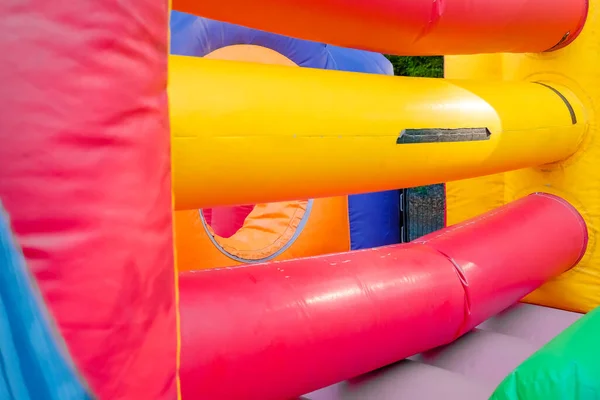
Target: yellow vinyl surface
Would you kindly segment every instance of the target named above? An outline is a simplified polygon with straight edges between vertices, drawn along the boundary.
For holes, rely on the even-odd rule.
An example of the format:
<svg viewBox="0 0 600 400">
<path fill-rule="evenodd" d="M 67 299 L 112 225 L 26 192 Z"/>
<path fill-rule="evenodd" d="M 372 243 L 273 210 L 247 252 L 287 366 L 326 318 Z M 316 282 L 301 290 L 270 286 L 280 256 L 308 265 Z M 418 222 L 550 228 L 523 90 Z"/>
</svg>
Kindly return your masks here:
<svg viewBox="0 0 600 400">
<path fill-rule="evenodd" d="M 171 56 L 169 84 L 173 147 L 175 208 L 186 209 L 340 195 L 416 186 L 466 178 L 544 164 L 564 159 L 576 151 L 587 124 L 581 103 L 568 89 L 559 85 L 552 85 L 565 99 L 548 87 L 533 83 L 511 83 L 391 77 L 374 75 Z M 404 129 L 432 129 L 487 128 L 491 134 L 488 141 L 396 144 Z M 577 122 L 573 121 L 565 100 L 572 106 Z"/>
<path fill-rule="evenodd" d="M 600 110 L 600 77 L 598 66 L 600 62 L 600 31 L 596 28 L 600 22 L 600 12 L 598 2 L 590 2 L 590 12 L 586 26 L 578 39 L 565 49 L 549 54 L 509 54 L 450 57 L 446 57 L 447 77 L 468 77 L 474 79 L 497 77 L 499 73 L 503 80 L 518 82 L 539 81 L 551 82 L 569 87 L 584 104 L 587 124 L 583 139 L 579 149 L 573 156 L 561 162 L 457 182 L 450 182 L 447 186 L 447 201 L 448 223 L 455 223 L 536 191 L 553 193 L 569 201 L 582 214 L 588 227 L 589 241 L 586 255 L 576 267 L 548 282 L 523 300 L 528 302 L 578 312 L 587 312 L 600 306 L 600 250 L 598 246 L 598 233 L 600 226 L 600 134 L 597 115 Z M 538 105 L 539 112 L 550 114 L 543 106 Z"/>
<path fill-rule="evenodd" d="M 600 23 L 600 2 L 590 0 L 590 11 L 586 26 L 577 40 L 566 48 L 551 54 L 526 55 L 508 54 L 504 56 L 503 71 L 504 79 L 517 81 L 546 80 L 566 85 L 574 91 L 584 104 L 588 122 L 588 129 L 581 147 L 575 155 L 566 161 L 538 168 L 530 168 L 505 174 L 506 178 L 506 201 L 510 201 L 535 191 L 545 191 L 561 196 L 575 206 L 584 218 L 588 226 L 589 242 L 586 255 L 576 267 L 547 283 L 528 297 L 526 301 L 542 305 L 581 312 L 587 312 L 600 305 L 600 249 L 598 245 L 598 232 L 600 228 L 600 129 L 597 116 L 600 111 L 600 33 L 598 27 Z"/>
<path fill-rule="evenodd" d="M 500 173 L 446 183 L 446 225 L 452 225 L 485 213 L 503 205 L 504 201 L 504 173 Z M 451 56 L 444 57 L 444 76 L 449 79 L 469 79 L 502 81 L 502 66 L 503 54 L 479 54 L 477 55 Z"/>
</svg>

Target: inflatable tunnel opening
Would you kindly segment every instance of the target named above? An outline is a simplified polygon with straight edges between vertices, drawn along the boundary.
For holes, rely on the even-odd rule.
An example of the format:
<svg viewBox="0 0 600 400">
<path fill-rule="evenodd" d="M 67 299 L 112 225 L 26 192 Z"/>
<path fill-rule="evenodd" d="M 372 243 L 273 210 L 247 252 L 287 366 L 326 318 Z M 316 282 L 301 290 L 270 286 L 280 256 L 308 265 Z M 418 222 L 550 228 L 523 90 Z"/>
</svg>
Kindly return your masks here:
<svg viewBox="0 0 600 400">
<path fill-rule="evenodd" d="M 299 236 L 307 222 L 312 206 L 312 200 L 269 203 L 228 207 L 218 207 L 199 210 L 202 225 L 214 246 L 222 253 L 232 259 L 242 263 L 261 262 L 275 258 L 291 246 Z"/>
</svg>

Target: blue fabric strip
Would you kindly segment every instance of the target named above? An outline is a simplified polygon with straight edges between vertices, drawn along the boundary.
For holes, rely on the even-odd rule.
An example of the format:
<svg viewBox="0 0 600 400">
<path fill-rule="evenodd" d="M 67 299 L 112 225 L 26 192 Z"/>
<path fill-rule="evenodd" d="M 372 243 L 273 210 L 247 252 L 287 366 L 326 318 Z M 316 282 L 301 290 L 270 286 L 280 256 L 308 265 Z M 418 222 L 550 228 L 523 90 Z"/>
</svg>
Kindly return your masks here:
<svg viewBox="0 0 600 400">
<path fill-rule="evenodd" d="M 30 274 L 22 253 L 14 241 L 8 219 L 0 203 L 0 400 L 86 400 L 94 398 L 89 392 L 78 374 L 65 348 L 54 327 L 34 280 Z"/>
</svg>

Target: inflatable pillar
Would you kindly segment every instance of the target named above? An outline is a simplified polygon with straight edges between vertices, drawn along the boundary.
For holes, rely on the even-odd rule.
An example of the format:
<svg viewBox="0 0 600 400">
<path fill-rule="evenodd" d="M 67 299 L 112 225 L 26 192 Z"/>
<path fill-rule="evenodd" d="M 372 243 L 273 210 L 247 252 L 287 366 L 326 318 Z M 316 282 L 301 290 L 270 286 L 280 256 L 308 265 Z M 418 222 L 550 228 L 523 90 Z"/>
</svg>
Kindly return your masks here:
<svg viewBox="0 0 600 400">
<path fill-rule="evenodd" d="M 74 2 L 25 1 L 0 2 L 0 30 L 4 33 L 0 41 L 2 94 L 0 100 L 0 196 L 10 218 L 15 236 L 57 327 L 53 340 L 68 351 L 85 382 L 95 397 L 104 400 L 172 400 L 176 398 L 177 346 L 175 283 L 172 236 L 169 122 L 167 104 L 168 2 L 157 0 L 79 0 Z"/>
</svg>

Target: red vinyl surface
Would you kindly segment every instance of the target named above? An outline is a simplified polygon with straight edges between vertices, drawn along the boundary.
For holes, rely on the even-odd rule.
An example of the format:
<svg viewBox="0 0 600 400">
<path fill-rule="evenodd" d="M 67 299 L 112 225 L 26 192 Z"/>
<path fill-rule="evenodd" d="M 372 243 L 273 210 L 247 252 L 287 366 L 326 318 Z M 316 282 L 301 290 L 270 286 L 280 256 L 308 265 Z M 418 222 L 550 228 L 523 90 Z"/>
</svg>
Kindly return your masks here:
<svg viewBox="0 0 600 400">
<path fill-rule="evenodd" d="M 446 229 L 410 244 L 280 262 L 180 274 L 182 349 L 181 381 L 183 398 L 277 400 L 294 397 L 367 372 L 437 346 L 449 343 L 484 319 L 514 303 L 546 281 L 577 264 L 587 245 L 587 229 L 580 215 L 567 202 L 550 195 L 536 193 L 480 217 Z"/>
<path fill-rule="evenodd" d="M 351 47 L 391 54 L 406 55 L 438 55 L 504 52 L 540 52 L 565 46 L 577 37 L 583 26 L 587 15 L 588 0 L 354 0 L 232 0 L 212 1 L 190 0 L 173 0 L 173 9 L 208 18 L 229 22 L 294 37 L 347 47 Z"/>
<path fill-rule="evenodd" d="M 0 2 L 0 55 L 0 196 L 9 214 L 19 243 L 63 338 L 79 370 L 99 399 L 172 400 L 176 398 L 176 316 L 171 213 L 170 144 L 166 87 L 167 58 L 168 2 L 159 0 L 80 0 L 76 2 L 29 0 Z"/>
<path fill-rule="evenodd" d="M 223 238 L 228 238 L 232 236 L 243 226 L 246 219 L 254 208 L 254 205 L 241 205 L 237 206 L 229 206 L 209 208 L 202 210 L 207 224 L 212 228 L 215 234 Z"/>
<path fill-rule="evenodd" d="M 421 238 L 414 242 L 426 245 L 445 255 L 456 267 L 465 286 L 468 303 L 468 313 L 460 333 L 464 334 L 485 320 L 503 310 L 514 301 L 523 297 L 552 277 L 558 275 L 579 262 L 587 247 L 587 228 L 584 220 L 576 210 L 563 199 L 549 194 L 539 193 L 504 206 L 465 223 L 461 223 Z"/>
</svg>

